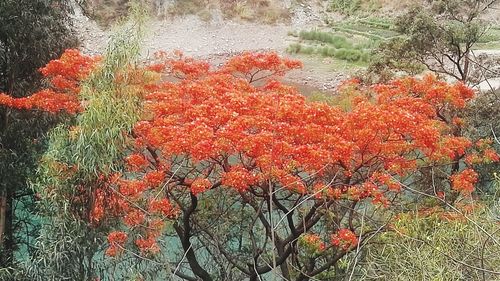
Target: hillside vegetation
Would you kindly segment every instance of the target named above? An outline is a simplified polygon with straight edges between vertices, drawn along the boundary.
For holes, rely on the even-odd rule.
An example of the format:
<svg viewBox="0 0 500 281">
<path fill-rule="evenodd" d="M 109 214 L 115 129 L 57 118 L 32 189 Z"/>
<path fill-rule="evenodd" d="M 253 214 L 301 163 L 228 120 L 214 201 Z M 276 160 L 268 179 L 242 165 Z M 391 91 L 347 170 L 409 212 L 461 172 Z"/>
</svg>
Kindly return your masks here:
<svg viewBox="0 0 500 281">
<path fill-rule="evenodd" d="M 71 0 L 0 0 L 0 115 L 0 281 L 434 281 L 500 281 L 500 24 L 495 20 L 500 0 L 309 0 L 80 0 L 80 8 Z"/>
</svg>

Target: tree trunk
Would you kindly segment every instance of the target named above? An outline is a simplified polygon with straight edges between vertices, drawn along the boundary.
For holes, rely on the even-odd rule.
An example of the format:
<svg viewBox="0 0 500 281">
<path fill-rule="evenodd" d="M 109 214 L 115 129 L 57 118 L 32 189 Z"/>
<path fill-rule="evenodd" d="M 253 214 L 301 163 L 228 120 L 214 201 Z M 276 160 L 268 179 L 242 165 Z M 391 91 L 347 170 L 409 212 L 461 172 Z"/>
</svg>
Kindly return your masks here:
<svg viewBox="0 0 500 281">
<path fill-rule="evenodd" d="M 8 191 L 3 191 L 2 195 L 0 198 L 0 247 L 2 250 L 2 254 L 0 258 L 0 265 L 4 266 L 8 266 L 12 265 L 13 259 L 14 250 L 13 215 L 13 202 L 12 193 Z"/>
<path fill-rule="evenodd" d="M 7 201 L 6 192 L 2 190 L 2 194 L 0 196 L 0 248 L 4 248 L 4 238 L 6 217 L 7 211 Z"/>
<path fill-rule="evenodd" d="M 462 79 L 463 83 L 467 83 L 469 70 L 469 66 L 470 62 L 469 55 L 470 55 L 469 52 L 467 52 L 464 57 L 464 63 Z"/>
</svg>

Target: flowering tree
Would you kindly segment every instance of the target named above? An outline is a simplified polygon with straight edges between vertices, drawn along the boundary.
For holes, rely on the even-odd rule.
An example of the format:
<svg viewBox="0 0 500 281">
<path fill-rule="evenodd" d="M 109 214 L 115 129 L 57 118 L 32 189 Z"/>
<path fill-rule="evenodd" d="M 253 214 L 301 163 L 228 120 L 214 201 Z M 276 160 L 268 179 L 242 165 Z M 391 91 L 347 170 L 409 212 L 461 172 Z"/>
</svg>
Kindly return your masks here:
<svg viewBox="0 0 500 281">
<path fill-rule="evenodd" d="M 104 172 L 91 188 L 92 193 L 83 193 L 88 222 L 98 226 L 110 219 L 121 218 L 124 227 L 109 234 L 106 254 L 116 258 L 129 252 L 148 260 L 159 252 L 166 251 L 169 257 L 176 257 L 171 273 L 186 280 L 235 280 L 239 278 L 258 280 L 267 274 L 276 274 L 288 280 L 332 279 L 336 272 L 331 269 L 348 253 L 359 250 L 374 234 L 387 229 L 393 215 L 400 211 L 410 185 L 423 168 L 437 167 L 451 175 L 444 184 L 427 186 L 422 192 L 445 198 L 467 197 L 473 192 L 477 176 L 471 166 L 484 161 L 498 161 L 498 156 L 484 140 L 476 144 L 459 134 L 463 121 L 456 115 L 473 96 L 473 91 L 462 84 L 451 85 L 430 76 L 421 79 L 405 78 L 382 85 L 364 86 L 355 81 L 347 81 L 339 90 L 350 97 L 351 104 L 347 109 L 316 102 L 309 102 L 294 89 L 273 79 L 301 66 L 299 62 L 282 58 L 274 53 L 246 53 L 232 58 L 219 69 L 210 69 L 209 64 L 176 54 L 159 53 L 157 63 L 146 66 L 142 76 L 134 69 L 113 76 L 119 80 L 126 76 L 142 100 L 143 113 L 130 135 L 133 144 L 125 159 L 126 167 L 120 173 Z M 84 99 L 78 98 L 78 80 L 69 74 L 51 80 L 56 88 L 71 89 L 72 94 L 51 92 L 47 101 L 63 100 L 50 105 L 37 102 L 37 98 L 20 100 L 0 97 L 0 103 L 17 108 L 36 107 L 54 112 L 64 110 L 73 113 L 86 110 Z M 98 64 L 97 60 L 70 52 L 60 59 L 78 73 L 86 73 Z M 76 139 L 81 132 L 79 128 L 71 128 L 70 137 Z M 461 168 L 457 162 L 465 162 L 468 168 Z M 169 245 L 162 245 L 165 236 Z"/>
<path fill-rule="evenodd" d="M 152 254 L 161 250 L 156 239 L 164 232 L 165 222 L 171 221 L 175 234 L 179 238 L 190 272 L 204 280 L 212 280 L 214 272 L 207 269 L 219 267 L 223 275 L 235 270 L 252 280 L 258 280 L 260 275 L 276 270 L 287 280 L 308 280 L 313 277 L 325 275 L 337 261 L 383 227 L 383 216 L 370 215 L 370 222 L 360 210 L 387 208 L 401 195 L 402 181 L 417 174 L 420 166 L 453 166 L 469 152 L 475 150 L 471 157 L 480 161 L 498 161 L 498 155 L 486 146 L 474 147 L 470 140 L 457 134 L 464 122 L 455 115 L 473 96 L 473 92 L 462 84 L 450 85 L 429 76 L 421 80 L 410 78 L 395 81 L 388 84 L 363 87 L 354 82 L 343 85 L 353 98 L 352 109 L 346 111 L 321 103 L 309 103 L 294 89 L 273 80 L 257 86 L 252 83 L 300 66 L 298 62 L 282 59 L 275 54 L 246 54 L 232 58 L 219 69 L 211 71 L 207 64 L 183 58 L 169 59 L 150 68 L 177 77 L 175 81 L 151 85 L 144 101 L 146 115 L 134 128 L 135 152 L 127 156 L 128 170 L 116 183 L 123 209 L 123 222 L 132 231 L 110 233 L 108 254 L 114 256 L 123 250 L 127 241 L 132 240 L 142 254 Z M 434 187 L 432 192 L 471 194 L 478 176 L 473 169 L 468 168 L 451 175 L 450 185 Z M 304 243 L 314 247 L 312 253 Z M 242 217 L 233 217 L 239 211 Z"/>
<path fill-rule="evenodd" d="M 36 70 L 51 60 L 58 57 L 66 48 L 77 45 L 76 39 L 73 35 L 69 17 L 70 7 L 66 1 L 60 0 L 6 0 L 0 2 L 0 17 L 3 23 L 0 27 L 0 92 L 6 92 L 11 96 L 22 97 L 42 87 L 41 77 Z M 53 126 L 54 120 L 53 116 L 41 113 L 36 115 L 31 112 L 13 110 L 5 107 L 0 107 L 0 271 L 6 268 L 15 267 L 17 260 L 15 251 L 20 248 L 30 249 L 32 240 L 26 238 L 25 234 L 34 231 L 37 223 L 32 218 L 34 208 L 32 191 L 27 184 L 27 180 L 36 168 L 36 155 L 41 152 L 39 144 L 31 140 L 41 137 Z"/>
</svg>

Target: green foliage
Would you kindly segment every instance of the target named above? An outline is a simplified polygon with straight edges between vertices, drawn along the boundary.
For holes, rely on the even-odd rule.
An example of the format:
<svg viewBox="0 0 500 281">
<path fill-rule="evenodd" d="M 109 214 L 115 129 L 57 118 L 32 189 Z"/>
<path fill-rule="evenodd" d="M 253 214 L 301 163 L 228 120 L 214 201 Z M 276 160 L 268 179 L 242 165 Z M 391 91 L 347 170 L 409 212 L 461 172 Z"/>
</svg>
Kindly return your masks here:
<svg viewBox="0 0 500 281">
<path fill-rule="evenodd" d="M 499 100 L 500 91 L 494 92 L 486 92 L 478 95 L 464 115 L 466 126 L 464 129 L 464 134 L 472 139 L 478 139 L 482 138 L 489 139 L 493 141 L 492 147 L 498 152 L 500 152 L 500 142 L 498 142 L 500 135 L 500 121 L 497 116 L 500 116 L 500 98 Z M 488 164 L 483 164 L 476 169 L 479 174 L 481 175 L 479 184 L 481 192 L 483 196 L 490 196 L 495 190 L 495 180 L 494 173 L 499 173 L 499 167 L 498 163 L 490 163 Z"/>
<path fill-rule="evenodd" d="M 425 70 L 425 65 L 413 58 L 417 56 L 412 50 L 407 48 L 408 43 L 409 45 L 408 39 L 398 37 L 386 42 L 382 42 L 377 49 L 373 52 L 374 54 L 366 73 L 363 76 L 365 81 L 371 83 L 393 80 L 395 73 L 403 72 L 409 75 L 415 75 L 420 73 Z"/>
<path fill-rule="evenodd" d="M 498 212 L 498 206 L 492 208 L 479 209 L 467 216 L 470 220 L 465 219 L 443 220 L 438 215 L 422 216 L 408 214 L 400 217 L 393 225 L 396 230 L 385 233 L 373 243 L 367 247 L 360 274 L 364 276 L 357 280 L 441 280 L 445 281 L 468 280 L 497 280 L 498 275 L 493 273 L 500 268 L 500 252 L 498 251 L 500 238 L 500 229 L 498 225 L 498 217 L 495 217 L 494 211 Z"/>
<path fill-rule="evenodd" d="M 358 11 L 361 7 L 362 1 L 360 0 L 331 0 L 329 8 L 333 11 L 339 12 L 343 14 L 350 15 L 351 15 Z"/>
<path fill-rule="evenodd" d="M 301 31 L 298 35 L 300 39 L 311 41 L 321 44 L 322 45 L 315 46 L 309 45 L 309 46 L 298 43 L 291 44 L 287 50 L 290 53 L 314 54 L 318 54 L 325 57 L 332 57 L 337 59 L 354 63 L 355 62 L 367 62 L 371 59 L 370 51 L 364 49 L 370 45 L 366 43 L 355 44 L 350 40 L 343 36 L 337 35 L 327 32 L 314 30 L 310 31 Z"/>
<path fill-rule="evenodd" d="M 374 62 L 373 70 L 384 76 L 402 71 L 411 75 L 417 64 L 424 65 L 429 70 L 447 75 L 461 81 L 469 81 L 471 74 L 471 66 L 470 53 L 476 44 L 484 40 L 493 40 L 487 32 L 490 25 L 479 16 L 489 8 L 488 1 L 444 0 L 442 1 L 434 1 L 428 6 L 416 6 L 403 15 L 397 18 L 395 22 L 395 29 L 403 36 L 393 38 L 387 43 L 380 46 L 377 51 L 380 55 Z"/>
<path fill-rule="evenodd" d="M 139 113 L 139 97 L 127 74 L 133 68 L 139 52 L 139 45 L 143 33 L 144 11 L 137 7 L 130 21 L 123 24 L 123 28 L 115 34 L 108 48 L 101 66 L 81 86 L 81 100 L 86 106 L 85 111 L 77 116 L 69 126 L 65 124 L 56 127 L 50 134 L 46 151 L 40 163 L 35 188 L 42 196 L 41 207 L 42 225 L 41 232 L 36 244 L 37 252 L 26 266 L 26 270 L 32 280 L 88 280 L 95 277 L 97 270 L 105 270 L 109 264 L 95 262 L 97 255 L 101 253 L 107 230 L 107 225 L 93 226 L 89 224 L 89 209 L 91 202 L 74 200 L 74 198 L 89 198 L 93 193 L 99 175 L 106 175 L 121 168 L 121 160 L 129 144 L 125 137 L 137 120 Z"/>
<path fill-rule="evenodd" d="M 0 18 L 3 22 L 0 26 L 0 91 L 9 93 L 15 96 L 25 96 L 35 89 L 41 77 L 37 70 L 50 60 L 59 56 L 65 48 L 76 45 L 75 38 L 71 36 L 71 32 L 68 14 L 69 7 L 66 1 L 58 0 L 2 0 L 0 4 Z"/>
<path fill-rule="evenodd" d="M 343 49 L 339 49 L 334 52 L 334 57 L 351 62 L 358 62 L 356 61 L 368 62 L 370 57 L 369 53 L 365 52 L 361 50 Z"/>
<path fill-rule="evenodd" d="M 369 18 L 359 19 L 358 22 L 364 25 L 369 26 L 376 28 L 388 30 L 392 29 L 393 25 L 393 23 L 391 19 L 385 18 L 380 18 L 376 17 L 378 18 Z"/>
<path fill-rule="evenodd" d="M 57 0 L 6 0 L 0 2 L 0 18 L 2 23 L 0 27 L 0 91 L 16 97 L 27 96 L 40 88 L 43 84 L 42 78 L 38 70 L 50 60 L 59 56 L 65 49 L 76 45 L 76 39 L 72 34 L 71 25 L 68 17 L 69 7 L 67 1 Z M 0 226 L 0 230 L 4 230 L 5 243 L 0 243 L 0 247 L 5 246 L 0 257 L 0 267 L 15 264 L 14 251 L 27 251 L 31 248 L 29 237 L 36 228 L 30 214 L 33 210 L 33 194 L 27 183 L 36 170 L 36 163 L 41 152 L 41 148 L 39 140 L 58 120 L 46 114 L 35 112 L 20 112 L 0 107 L 0 197 L 6 197 L 7 203 L 6 212 L 7 216 L 5 224 Z"/>
<path fill-rule="evenodd" d="M 310 31 L 301 31 L 299 34 L 299 38 L 305 40 L 313 40 L 330 44 L 334 47 L 337 48 L 351 48 L 353 47 L 353 43 L 348 41 L 347 38 L 327 32 L 323 32 L 314 30 Z"/>
</svg>

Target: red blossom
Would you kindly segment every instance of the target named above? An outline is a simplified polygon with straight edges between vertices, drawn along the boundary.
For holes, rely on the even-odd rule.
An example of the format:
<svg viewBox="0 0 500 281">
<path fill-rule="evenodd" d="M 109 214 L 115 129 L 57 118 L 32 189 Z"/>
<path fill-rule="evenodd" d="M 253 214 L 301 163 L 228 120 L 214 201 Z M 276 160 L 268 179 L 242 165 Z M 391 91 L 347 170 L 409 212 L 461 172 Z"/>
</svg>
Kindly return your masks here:
<svg viewBox="0 0 500 281">
<path fill-rule="evenodd" d="M 154 254 L 160 251 L 160 249 L 157 243 L 156 244 L 156 239 L 153 237 L 149 237 L 145 239 L 143 238 L 136 239 L 135 242 L 136 246 L 139 248 L 142 253 L 147 253 Z"/>
<path fill-rule="evenodd" d="M 210 181 L 208 179 L 204 178 L 197 178 L 199 179 L 195 179 L 191 184 L 191 193 L 196 196 L 196 195 L 205 191 L 209 189 L 212 185 Z"/>
<path fill-rule="evenodd" d="M 20 110 L 30 109 L 34 108 L 46 111 L 52 113 L 57 113 L 61 111 L 65 111 L 71 114 L 75 114 L 81 111 L 82 107 L 78 97 L 80 90 L 79 84 L 86 79 L 91 72 L 96 66 L 100 59 L 99 57 L 93 57 L 82 55 L 77 49 L 68 49 L 61 55 L 60 59 L 52 60 L 44 67 L 40 69 L 41 73 L 51 81 L 51 88 L 39 91 L 27 97 L 17 98 L 13 98 L 5 94 L 0 93 L 0 104 Z"/>
<path fill-rule="evenodd" d="M 468 194 L 474 191 L 474 186 L 476 182 L 477 184 L 478 178 L 478 174 L 472 169 L 469 168 L 451 176 L 452 188 L 457 191 Z"/>
<path fill-rule="evenodd" d="M 140 154 L 136 153 L 138 154 L 132 154 L 128 156 L 127 156 L 125 160 L 129 167 L 132 171 L 136 171 L 146 167 L 148 164 L 148 162 L 144 155 Z"/>
<path fill-rule="evenodd" d="M 356 246 L 358 243 L 358 239 L 357 237 L 351 230 L 347 229 L 340 229 L 338 232 L 333 235 L 332 234 L 332 239 L 331 244 L 341 248 L 344 250 L 347 250 L 351 248 Z"/>
<path fill-rule="evenodd" d="M 140 210 L 133 210 L 125 215 L 124 220 L 125 224 L 130 227 L 133 227 L 139 225 L 143 223 L 145 219 L 145 214 Z"/>
<path fill-rule="evenodd" d="M 167 217 L 173 217 L 176 215 L 176 211 L 168 199 L 164 198 L 165 199 L 158 199 L 160 200 L 154 199 L 149 203 L 149 211 L 152 213 L 159 213 Z"/>
<path fill-rule="evenodd" d="M 318 234 L 310 233 L 305 233 L 301 238 L 303 242 L 314 250 L 320 252 L 320 251 L 324 251 L 326 247 L 324 242 L 323 242 Z"/>
</svg>

